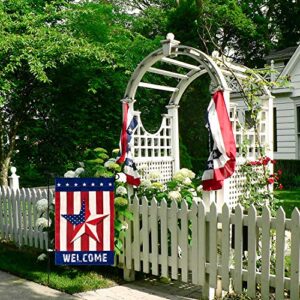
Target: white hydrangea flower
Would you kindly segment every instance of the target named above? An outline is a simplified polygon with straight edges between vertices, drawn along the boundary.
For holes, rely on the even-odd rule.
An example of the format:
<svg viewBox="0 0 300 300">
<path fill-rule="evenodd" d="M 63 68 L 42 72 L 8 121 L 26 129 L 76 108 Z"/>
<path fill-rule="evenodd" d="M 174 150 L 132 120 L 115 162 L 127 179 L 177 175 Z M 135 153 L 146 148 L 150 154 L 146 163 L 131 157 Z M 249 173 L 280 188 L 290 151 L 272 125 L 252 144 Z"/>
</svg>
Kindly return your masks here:
<svg viewBox="0 0 300 300">
<path fill-rule="evenodd" d="M 122 230 L 126 230 L 124 231 L 128 230 L 128 224 L 129 223 L 126 222 L 122 223 L 121 231 Z"/>
<path fill-rule="evenodd" d="M 48 221 L 49 223 L 49 227 L 51 224 L 51 220 L 49 220 L 43 217 L 39 218 L 38 218 L 36 222 L 36 225 L 37 227 L 46 228 L 48 227 Z"/>
<path fill-rule="evenodd" d="M 152 181 L 156 181 L 160 179 L 161 177 L 161 173 L 158 171 L 152 171 L 154 172 L 150 172 L 148 175 L 148 179 Z"/>
<path fill-rule="evenodd" d="M 65 178 L 73 178 L 77 177 L 75 172 L 70 170 L 71 171 L 67 171 L 64 175 Z"/>
<path fill-rule="evenodd" d="M 39 213 L 43 213 L 47 211 L 48 207 L 48 200 L 44 198 L 39 200 L 38 200 L 36 204 L 36 208 Z"/>
<path fill-rule="evenodd" d="M 120 150 L 118 149 L 113 149 L 112 152 L 114 154 L 119 154 Z"/>
<path fill-rule="evenodd" d="M 202 192 L 203 188 L 203 187 L 204 186 L 200 185 L 196 188 L 197 192 Z"/>
<path fill-rule="evenodd" d="M 157 189 L 161 191 L 163 191 L 165 189 L 164 185 L 160 182 L 154 182 L 153 184 L 152 182 L 151 188 Z"/>
<path fill-rule="evenodd" d="M 116 159 L 112 158 L 110 159 L 104 163 L 104 165 L 106 168 L 110 168 L 112 166 L 116 163 Z"/>
<path fill-rule="evenodd" d="M 86 170 L 83 169 L 85 168 L 80 167 L 76 169 L 75 172 L 75 176 L 77 177 Z"/>
<path fill-rule="evenodd" d="M 47 256 L 45 253 L 43 253 L 37 257 L 38 262 L 39 261 L 43 261 L 46 260 Z"/>
<path fill-rule="evenodd" d="M 116 163 L 116 159 L 113 158 L 109 159 L 109 160 L 105 162 L 104 166 L 108 169 L 115 170 L 119 168 L 119 164 Z"/>
<path fill-rule="evenodd" d="M 180 171 L 179 171 L 175 173 L 173 177 L 174 180 L 181 182 L 186 178 Z"/>
<path fill-rule="evenodd" d="M 191 185 L 192 183 L 191 179 L 188 177 L 184 178 L 185 179 L 181 182 L 185 185 Z"/>
<path fill-rule="evenodd" d="M 126 175 L 123 173 L 117 173 L 116 180 L 118 182 L 122 183 L 126 183 L 127 179 L 126 181 Z"/>
<path fill-rule="evenodd" d="M 141 187 L 148 188 L 150 188 L 152 185 L 151 181 L 147 179 L 143 180 L 141 182 Z"/>
<path fill-rule="evenodd" d="M 170 191 L 168 194 L 168 198 L 171 200 L 181 200 L 181 195 L 179 191 Z"/>
<path fill-rule="evenodd" d="M 116 193 L 117 194 L 122 196 L 127 194 L 127 189 L 125 187 L 121 186 L 119 186 L 118 188 L 117 186 Z"/>
<path fill-rule="evenodd" d="M 194 179 L 195 177 L 195 173 L 190 170 L 186 168 L 183 168 L 178 171 L 185 177 L 189 177 L 187 178 Z"/>
</svg>

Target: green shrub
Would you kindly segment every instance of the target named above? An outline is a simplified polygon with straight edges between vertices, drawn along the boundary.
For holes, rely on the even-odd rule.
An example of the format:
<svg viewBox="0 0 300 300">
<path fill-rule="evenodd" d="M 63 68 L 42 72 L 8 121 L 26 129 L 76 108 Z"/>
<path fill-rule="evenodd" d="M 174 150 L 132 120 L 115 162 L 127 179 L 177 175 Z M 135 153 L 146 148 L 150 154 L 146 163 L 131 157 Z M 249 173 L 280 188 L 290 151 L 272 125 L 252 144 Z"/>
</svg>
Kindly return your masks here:
<svg viewBox="0 0 300 300">
<path fill-rule="evenodd" d="M 275 166 L 275 170 L 282 170 L 282 175 L 280 179 L 280 181 L 286 190 L 287 189 L 300 188 L 300 160 L 277 160 L 277 162 Z"/>
</svg>

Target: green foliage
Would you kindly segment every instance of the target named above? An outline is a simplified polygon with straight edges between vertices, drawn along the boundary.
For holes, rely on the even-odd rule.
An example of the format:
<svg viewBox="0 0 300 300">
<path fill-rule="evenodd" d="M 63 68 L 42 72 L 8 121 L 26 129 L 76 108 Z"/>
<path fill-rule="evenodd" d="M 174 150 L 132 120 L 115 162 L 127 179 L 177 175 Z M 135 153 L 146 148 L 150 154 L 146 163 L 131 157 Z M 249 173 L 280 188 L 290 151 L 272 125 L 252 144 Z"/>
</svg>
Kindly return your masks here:
<svg viewBox="0 0 300 300">
<path fill-rule="evenodd" d="M 274 214 L 276 209 L 273 194 L 273 188 L 283 188 L 282 184 L 278 182 L 282 172 L 281 169 L 276 173 L 271 174 L 270 164 L 274 164 L 277 162 L 266 156 L 266 146 L 261 144 L 260 128 L 259 124 L 260 124 L 262 108 L 263 103 L 261 97 L 262 95 L 266 94 L 266 88 L 270 88 L 274 86 L 282 86 L 286 84 L 286 80 L 284 78 L 280 81 L 277 82 L 267 81 L 264 75 L 269 74 L 269 70 L 260 71 L 248 70 L 246 71 L 247 79 L 241 80 L 241 93 L 247 108 L 245 118 L 245 122 L 244 126 L 248 129 L 253 128 L 255 136 L 255 149 L 257 153 L 258 160 L 254 161 L 246 161 L 241 167 L 241 172 L 245 177 L 245 181 L 243 184 L 243 193 L 240 195 L 239 200 L 246 210 L 252 203 L 260 212 L 264 205 L 268 204 Z M 247 153 L 247 147 L 249 142 L 246 138 L 240 146 L 240 151 L 244 157 Z"/>
<path fill-rule="evenodd" d="M 278 0 L 267 0 L 269 10 L 266 16 L 269 22 L 269 31 L 271 28 L 271 31 L 277 39 L 277 48 L 282 49 L 291 46 L 295 46 L 295 41 L 299 41 L 300 37 L 300 30 L 299 32 L 300 25 L 300 21 L 298 17 L 300 12 L 300 4 L 298 0 L 294 1 Z"/>
<path fill-rule="evenodd" d="M 273 188 L 282 188 L 279 182 L 280 177 L 282 173 L 270 173 L 270 165 L 276 162 L 267 157 L 263 157 L 255 161 L 249 161 L 242 165 L 241 166 L 241 171 L 245 178 L 245 182 L 243 183 L 241 196 L 240 194 L 239 199 L 242 206 L 247 209 L 253 204 L 258 211 L 262 211 L 262 209 L 265 205 L 269 205 L 272 211 L 275 212 L 276 210 L 275 202 L 274 201 Z"/>
<path fill-rule="evenodd" d="M 183 144 L 181 140 L 180 141 L 180 163 L 181 167 L 189 169 L 192 169 L 192 161 L 191 157 L 188 152 L 187 147 Z"/>
<path fill-rule="evenodd" d="M 13 154 L 14 164 L 18 169 L 26 185 L 38 184 L 29 176 L 28 170 L 36 174 L 40 174 L 40 182 L 46 183 L 46 173 L 61 174 L 67 162 L 73 162 L 83 155 L 84 149 L 94 147 L 100 140 L 110 150 L 114 148 L 119 136 L 121 120 L 121 106 L 119 102 L 123 95 L 129 75 L 143 57 L 157 47 L 159 40 L 149 40 L 140 35 L 133 35 L 121 22 L 123 17 L 111 6 L 101 2 L 72 4 L 67 1 L 40 1 L 36 2 L 22 0 L 12 3 L 5 2 L 0 8 L 0 33 L 3 37 L 0 43 L 1 70 L 0 83 L 0 95 L 3 108 L 0 113 L 1 141 L 0 163 L 8 158 L 8 165 Z M 16 148 L 20 150 L 19 154 L 13 153 Z"/>
<path fill-rule="evenodd" d="M 48 181 L 45 173 L 61 174 L 68 162 L 74 163 L 83 153 L 86 148 L 93 148 L 101 141 L 109 151 L 115 147 L 118 140 L 121 122 L 121 107 L 119 101 L 123 96 L 130 74 L 143 58 L 159 46 L 159 42 L 167 32 L 173 32 L 182 43 L 197 47 L 208 53 L 217 48 L 228 55 L 233 54 L 235 59 L 248 65 L 262 65 L 262 59 L 272 48 L 288 46 L 299 38 L 299 24 L 297 16 L 299 5 L 282 0 L 253 1 L 225 0 L 213 1 L 209 0 L 195 1 L 156 0 L 138 1 L 133 0 L 83 1 L 76 3 L 72 1 L 32 1 L 19 0 L 15 1 L 4 1 L 0 6 L 0 53 L 1 61 L 0 84 L 0 100 L 2 107 L 0 114 L 0 162 L 9 165 L 12 158 L 25 185 L 43 185 Z M 198 172 L 202 167 L 202 159 L 207 157 L 207 135 L 203 124 L 198 124 L 204 119 L 203 114 L 209 100 L 208 83 L 201 79 L 198 86 L 190 87 L 181 101 L 180 127 L 182 142 L 187 148 L 187 153 L 192 159 L 193 169 Z M 168 100 L 165 92 L 153 96 L 149 90 L 145 89 L 138 95 L 137 108 L 142 111 L 142 117 L 147 129 L 154 131 L 159 127 L 162 113 Z M 154 76 L 158 84 L 169 84 L 164 79 Z M 4 167 L 0 175 L 6 176 Z M 195 99 L 192 105 L 188 98 Z M 15 149 L 21 150 L 18 154 L 14 153 Z M 200 126 L 191 126 L 195 122 Z"/>
<path fill-rule="evenodd" d="M 104 163 L 109 157 L 107 154 L 107 150 L 106 150 L 102 148 L 96 148 L 92 150 L 90 149 L 85 150 L 83 158 L 85 169 L 84 176 L 87 177 L 106 177 L 104 178 L 112 177 L 115 175 L 114 171 L 118 172 L 122 170 L 118 164 L 115 169 L 110 169 L 105 167 Z"/>
<path fill-rule="evenodd" d="M 298 160 L 277 160 L 276 168 L 283 171 L 281 179 L 281 181 L 285 189 L 289 189 L 300 188 L 300 161 Z"/>
<path fill-rule="evenodd" d="M 207 128 L 205 127 L 206 119 L 206 111 L 211 98 L 209 87 L 210 79 L 206 76 L 202 76 L 193 82 L 188 88 L 184 94 L 180 102 L 179 117 L 179 126 L 181 142 L 186 146 L 187 152 L 181 151 L 181 162 L 185 163 L 186 154 L 190 156 L 191 160 L 188 165 L 181 165 L 190 169 L 197 173 L 204 169 L 209 154 L 208 139 L 209 138 Z M 201 162 L 205 160 L 205 164 Z"/>
</svg>

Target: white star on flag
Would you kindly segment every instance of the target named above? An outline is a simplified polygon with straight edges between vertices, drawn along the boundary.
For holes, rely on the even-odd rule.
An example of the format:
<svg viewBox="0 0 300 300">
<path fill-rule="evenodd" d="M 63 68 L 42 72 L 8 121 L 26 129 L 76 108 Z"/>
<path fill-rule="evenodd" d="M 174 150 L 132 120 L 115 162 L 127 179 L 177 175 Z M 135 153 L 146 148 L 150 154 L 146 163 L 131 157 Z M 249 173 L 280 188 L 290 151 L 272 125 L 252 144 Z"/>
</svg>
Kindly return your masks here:
<svg viewBox="0 0 300 300">
<path fill-rule="evenodd" d="M 80 212 L 79 214 L 67 215 L 62 215 L 64 218 L 75 226 L 71 242 L 72 243 L 79 238 L 84 234 L 86 234 L 98 242 L 100 242 L 100 240 L 97 233 L 97 224 L 102 221 L 102 220 L 108 216 L 108 214 L 104 215 L 105 214 L 91 214 L 90 210 L 85 208 L 85 202 L 83 201 Z"/>
</svg>

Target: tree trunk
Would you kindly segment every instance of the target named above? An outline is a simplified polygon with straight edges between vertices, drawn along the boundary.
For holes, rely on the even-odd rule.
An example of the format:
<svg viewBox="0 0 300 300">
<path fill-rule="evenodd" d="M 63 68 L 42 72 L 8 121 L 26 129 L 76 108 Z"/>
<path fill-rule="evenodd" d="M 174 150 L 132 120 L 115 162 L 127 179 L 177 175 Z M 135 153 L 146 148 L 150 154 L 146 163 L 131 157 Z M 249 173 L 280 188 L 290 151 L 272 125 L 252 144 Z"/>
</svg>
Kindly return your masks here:
<svg viewBox="0 0 300 300">
<path fill-rule="evenodd" d="M 2 115 L 0 115 L 0 130 L 1 128 L 0 135 L 0 186 L 2 185 L 4 186 L 8 186 L 8 175 L 10 163 L 12 158 L 16 143 L 16 141 L 17 131 L 19 126 L 19 122 L 15 121 L 8 132 L 5 132 L 5 129 L 3 125 L 3 122 Z M 8 136 L 8 145 L 6 146 L 4 142 L 4 134 L 6 133 Z"/>
<path fill-rule="evenodd" d="M 8 186 L 8 176 L 9 166 L 11 158 L 10 157 L 6 157 L 2 163 L 1 161 L 0 172 L 0 186 Z"/>
<path fill-rule="evenodd" d="M 199 15 L 200 17 L 201 12 L 202 14 L 203 8 L 203 0 L 196 0 L 196 7 L 198 8 L 199 12 L 198 11 Z"/>
</svg>

